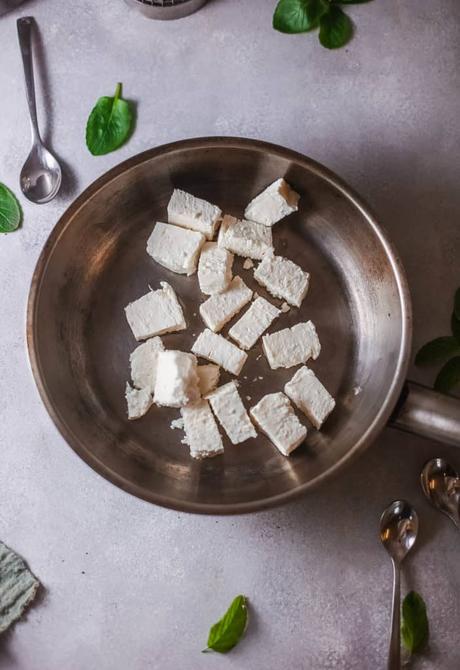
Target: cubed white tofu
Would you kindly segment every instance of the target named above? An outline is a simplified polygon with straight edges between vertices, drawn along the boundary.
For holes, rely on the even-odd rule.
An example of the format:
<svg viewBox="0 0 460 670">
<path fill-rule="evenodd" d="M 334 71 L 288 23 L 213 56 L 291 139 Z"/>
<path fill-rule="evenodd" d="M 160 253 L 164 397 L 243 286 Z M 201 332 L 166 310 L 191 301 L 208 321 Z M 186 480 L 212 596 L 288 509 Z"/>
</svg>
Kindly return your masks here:
<svg viewBox="0 0 460 670">
<path fill-rule="evenodd" d="M 157 222 L 147 242 L 147 252 L 155 261 L 164 267 L 176 273 L 190 275 L 196 271 L 199 254 L 206 237 L 201 233 L 197 232 L 161 222 Z"/>
<path fill-rule="evenodd" d="M 179 189 L 175 189 L 168 204 L 168 223 L 202 233 L 208 240 L 212 240 L 222 217 L 222 212 L 220 208 L 202 199 L 196 197 Z"/>
<path fill-rule="evenodd" d="M 272 232 L 270 228 L 251 221 L 239 220 L 234 217 L 225 215 L 218 236 L 218 245 L 240 256 L 247 257 L 258 260 L 262 259 L 265 255 L 273 250 Z"/>
<path fill-rule="evenodd" d="M 148 388 L 138 389 L 132 388 L 128 382 L 126 386 L 125 396 L 127 404 L 128 414 L 128 419 L 133 420 L 138 419 L 145 415 L 153 403 L 152 395 Z"/>
<path fill-rule="evenodd" d="M 243 349 L 247 350 L 252 347 L 276 318 L 280 315 L 281 311 L 274 306 L 262 297 L 257 297 L 245 313 L 231 328 L 228 334 Z"/>
<path fill-rule="evenodd" d="M 254 272 L 254 277 L 258 283 L 265 287 L 273 296 L 284 300 L 293 306 L 300 307 L 308 291 L 310 275 L 293 262 L 280 256 L 276 256 L 272 254 L 267 254 Z"/>
<path fill-rule="evenodd" d="M 137 347 L 130 355 L 131 378 L 134 386 L 138 389 L 146 388 L 153 394 L 155 384 L 157 364 L 157 356 L 159 351 L 164 351 L 164 346 L 160 337 L 153 337 Z"/>
<path fill-rule="evenodd" d="M 246 304 L 251 300 L 253 293 L 246 285 L 240 277 L 236 276 L 224 292 L 210 296 L 205 302 L 201 304 L 199 310 L 202 318 L 208 328 L 215 332 L 220 331 L 226 323 L 232 319 L 242 308 Z"/>
<path fill-rule="evenodd" d="M 240 373 L 248 357 L 246 353 L 220 335 L 213 333 L 210 329 L 205 329 L 198 337 L 192 347 L 192 351 L 195 355 L 211 361 L 236 376 Z"/>
<path fill-rule="evenodd" d="M 186 324 L 181 305 L 179 303 L 176 294 L 170 285 L 165 282 L 160 282 L 161 289 L 155 290 L 151 290 L 145 295 L 128 305 L 125 309 L 126 316 L 136 340 L 143 340 L 154 336 L 186 329 Z"/>
<path fill-rule="evenodd" d="M 244 406 L 239 395 L 236 383 L 232 381 L 220 387 L 211 393 L 208 397 L 212 409 L 219 422 L 233 444 L 239 444 L 251 438 L 255 438 L 257 434 Z"/>
<path fill-rule="evenodd" d="M 210 364 L 203 365 L 199 365 L 197 369 L 199 380 L 200 391 L 202 396 L 205 396 L 216 388 L 220 377 L 220 369 L 218 365 Z"/>
<path fill-rule="evenodd" d="M 228 287 L 232 279 L 233 254 L 227 250 L 219 247 L 216 242 L 206 242 L 202 248 L 198 266 L 198 279 L 201 292 L 207 295 L 211 295 L 225 291 Z"/>
<path fill-rule="evenodd" d="M 286 216 L 298 210 L 298 206 L 299 196 L 282 177 L 270 185 L 261 193 L 250 202 L 245 211 L 245 218 L 249 220 L 257 222 L 266 226 L 272 226 Z"/>
<path fill-rule="evenodd" d="M 197 371 L 197 361 L 194 355 L 186 352 L 170 350 L 158 353 L 157 362 L 157 372 L 154 393 L 154 399 L 155 403 L 161 406 L 176 407 L 182 407 L 197 401 L 200 397 L 199 379 Z"/>
<path fill-rule="evenodd" d="M 315 359 L 319 356 L 321 349 L 320 342 L 314 325 L 310 320 L 309 322 L 296 324 L 292 328 L 288 328 L 263 336 L 262 344 L 263 350 L 271 368 L 276 369 L 282 367 L 286 368 L 305 363 L 311 358 Z"/>
<path fill-rule="evenodd" d="M 322 425 L 334 408 L 336 403 L 334 399 L 319 380 L 311 369 L 303 365 L 295 374 L 289 382 L 285 385 L 284 389 L 286 394 L 294 403 L 308 418 L 317 429 L 320 429 Z"/>
<path fill-rule="evenodd" d="M 250 409 L 250 414 L 259 428 L 271 441 L 283 455 L 287 456 L 304 441 L 307 434 L 307 429 L 300 422 L 296 415 L 288 398 L 281 392 L 277 392 L 263 397 L 258 404 Z"/>
<path fill-rule="evenodd" d="M 186 440 L 190 448 L 190 455 L 196 459 L 201 459 L 214 456 L 223 453 L 224 449 L 217 425 L 207 400 L 202 399 L 199 401 L 189 405 L 181 409 L 181 414 L 184 421 L 184 427 L 186 436 Z"/>
</svg>

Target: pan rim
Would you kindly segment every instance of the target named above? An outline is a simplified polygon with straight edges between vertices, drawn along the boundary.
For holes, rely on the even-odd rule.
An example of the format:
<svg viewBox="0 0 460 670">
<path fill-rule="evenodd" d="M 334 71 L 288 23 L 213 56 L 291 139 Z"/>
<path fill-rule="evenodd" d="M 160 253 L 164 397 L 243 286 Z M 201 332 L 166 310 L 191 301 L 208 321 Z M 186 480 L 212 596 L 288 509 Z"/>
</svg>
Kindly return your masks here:
<svg viewBox="0 0 460 670">
<path fill-rule="evenodd" d="M 412 311 L 410 294 L 404 268 L 397 252 L 371 210 L 362 198 L 344 181 L 333 172 L 309 157 L 290 149 L 256 139 L 220 136 L 187 139 L 161 145 L 132 156 L 104 173 L 85 189 L 65 210 L 50 233 L 41 252 L 33 273 L 28 297 L 26 335 L 29 360 L 33 376 L 43 403 L 47 411 L 64 440 L 81 459 L 101 476 L 124 491 L 148 502 L 177 511 L 213 515 L 242 514 L 269 509 L 294 500 L 315 488 L 344 468 L 369 446 L 385 426 L 393 411 L 402 389 L 408 369 L 412 334 Z M 401 311 L 401 342 L 394 376 L 385 400 L 371 423 L 351 449 L 334 465 L 313 479 L 291 490 L 259 500 L 237 503 L 198 503 L 183 501 L 150 491 L 124 478 L 101 462 L 70 429 L 56 407 L 47 388 L 46 377 L 42 368 L 36 338 L 36 313 L 40 298 L 41 285 L 54 250 L 60 238 L 78 211 L 108 183 L 122 174 L 155 157 L 178 151 L 208 148 L 224 149 L 243 148 L 267 152 L 298 163 L 333 186 L 359 210 L 373 230 L 383 248 L 391 266 L 397 287 Z"/>
</svg>

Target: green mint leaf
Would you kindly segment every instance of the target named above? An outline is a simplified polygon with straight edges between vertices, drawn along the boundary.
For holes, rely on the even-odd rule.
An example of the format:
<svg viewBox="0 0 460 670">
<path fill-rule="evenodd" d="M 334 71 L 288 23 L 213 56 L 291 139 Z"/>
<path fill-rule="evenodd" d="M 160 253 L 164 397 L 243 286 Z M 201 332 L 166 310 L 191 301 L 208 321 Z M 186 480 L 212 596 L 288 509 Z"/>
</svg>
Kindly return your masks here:
<svg viewBox="0 0 460 670">
<path fill-rule="evenodd" d="M 451 336 L 446 337 L 440 337 L 433 340 L 424 345 L 417 353 L 415 359 L 415 365 L 420 366 L 434 364 L 443 362 L 448 358 L 455 355 L 460 355 L 460 345 L 456 338 Z"/>
<path fill-rule="evenodd" d="M 460 287 L 456 292 L 454 300 L 454 313 L 457 319 L 460 320 Z"/>
<path fill-rule="evenodd" d="M 328 0 L 279 0 L 273 18 L 273 27 L 280 32 L 292 34 L 301 33 L 309 31 L 316 27 L 322 15 L 328 11 L 329 5 Z"/>
<path fill-rule="evenodd" d="M 404 599 L 402 607 L 401 637 L 404 645 L 412 654 L 420 651 L 427 641 L 429 636 L 429 628 L 425 602 L 418 593 L 411 590 Z"/>
<path fill-rule="evenodd" d="M 11 190 L 0 182 L 0 233 L 6 233 L 11 232 L 17 229 L 21 223 L 22 215 L 21 209 L 17 199 Z"/>
<path fill-rule="evenodd" d="M 434 389 L 442 393 L 449 393 L 455 389 L 456 387 L 460 385 L 460 356 L 452 358 L 443 366 L 436 379 L 434 385 Z"/>
<path fill-rule="evenodd" d="M 453 336 L 454 336 L 459 344 L 460 346 L 460 320 L 456 317 L 456 313 L 454 311 L 451 318 L 451 328 Z"/>
<path fill-rule="evenodd" d="M 111 152 L 119 148 L 128 138 L 132 131 L 134 123 L 134 117 L 132 108 L 129 102 L 121 98 L 121 91 L 122 85 L 119 83 L 116 88 L 115 94 L 112 98 L 106 96 L 99 98 L 88 119 L 86 129 L 86 143 L 89 150 L 93 155 L 103 155 Z"/>
<path fill-rule="evenodd" d="M 207 650 L 213 650 L 220 653 L 226 653 L 238 644 L 246 629 L 248 618 L 247 602 L 245 596 L 239 595 L 233 601 L 224 616 L 215 624 L 210 629 L 207 645 Z"/>
<path fill-rule="evenodd" d="M 320 20 L 320 26 L 319 39 L 322 45 L 327 48 L 334 49 L 342 47 L 351 39 L 353 32 L 353 26 L 351 21 L 347 15 L 336 5 L 330 5 L 329 11 L 322 16 Z"/>
</svg>

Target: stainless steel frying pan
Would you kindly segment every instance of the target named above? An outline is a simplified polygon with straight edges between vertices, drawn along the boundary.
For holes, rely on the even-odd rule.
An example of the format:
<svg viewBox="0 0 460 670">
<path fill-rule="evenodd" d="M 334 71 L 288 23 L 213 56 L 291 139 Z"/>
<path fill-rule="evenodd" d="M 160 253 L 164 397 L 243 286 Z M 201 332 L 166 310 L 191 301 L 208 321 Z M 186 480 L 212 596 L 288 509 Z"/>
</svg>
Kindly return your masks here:
<svg viewBox="0 0 460 670">
<path fill-rule="evenodd" d="M 404 272 L 390 243 L 361 199 L 335 175 L 309 158 L 270 144 L 243 139 L 213 138 L 184 141 L 148 151 L 118 166 L 96 181 L 70 206 L 49 237 L 34 273 L 28 308 L 28 346 L 35 379 L 47 409 L 70 446 L 95 470 L 128 492 L 158 504 L 187 511 L 218 514 L 253 511 L 280 504 L 324 481 L 370 444 L 388 421 L 403 429 L 460 445 L 460 402 L 417 386 L 404 383 L 411 343 L 411 305 Z M 313 368 L 336 398 L 337 407 L 321 432 L 310 430 L 306 443 L 289 458 L 282 457 L 263 436 L 239 446 L 226 445 L 225 455 L 200 462 L 192 461 L 178 431 L 169 428 L 178 411 L 153 408 L 145 418 L 129 423 L 125 415 L 124 387 L 129 375 L 128 357 L 136 344 L 124 316 L 123 306 L 165 280 L 173 285 L 183 304 L 189 327 L 187 331 L 164 337 L 167 348 L 188 349 L 203 327 L 197 308 L 202 299 L 195 277 L 176 276 L 154 263 L 144 250 L 155 220 L 164 220 L 167 202 L 174 185 L 219 204 L 225 212 L 241 216 L 249 199 L 282 174 L 302 196 L 300 211 L 277 225 L 274 232 L 276 251 L 290 258 L 312 273 L 311 289 L 300 310 L 292 309 L 273 325 L 272 331 L 310 317 L 317 325 L 323 349 Z M 249 407 L 266 393 L 281 389 L 294 370 L 270 371 L 258 345 L 240 375 L 242 396 Z M 235 269 L 260 295 L 264 293 L 237 259 Z"/>
</svg>

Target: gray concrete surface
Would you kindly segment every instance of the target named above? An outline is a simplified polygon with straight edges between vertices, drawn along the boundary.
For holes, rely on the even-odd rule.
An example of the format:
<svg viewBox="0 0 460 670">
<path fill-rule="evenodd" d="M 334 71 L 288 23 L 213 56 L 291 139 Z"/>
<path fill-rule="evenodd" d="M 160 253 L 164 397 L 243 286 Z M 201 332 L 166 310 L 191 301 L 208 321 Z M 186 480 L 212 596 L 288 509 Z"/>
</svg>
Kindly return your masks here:
<svg viewBox="0 0 460 670">
<path fill-rule="evenodd" d="M 413 666 L 420 669 L 455 670 L 460 667 L 460 585 L 459 538 L 453 526 L 425 504 L 418 487 L 418 471 L 428 456 L 445 455 L 460 468 L 460 452 L 388 430 L 372 448 L 342 476 L 308 497 L 282 509 L 245 517 L 200 518 L 153 507 L 120 491 L 92 472 L 63 442 L 41 404 L 28 367 L 24 338 L 25 307 L 32 270 L 48 234 L 73 197 L 101 173 L 125 158 L 151 146 L 186 137 L 214 134 L 232 134 L 262 138 L 305 152 L 338 172 L 368 199 L 391 234 L 407 268 L 415 307 L 415 348 L 432 336 L 448 333 L 452 293 L 460 283 L 459 90 L 460 4 L 455 0 L 381 0 L 348 9 L 357 24 L 356 39 L 344 50 L 332 53 L 321 48 L 313 36 L 286 37 L 271 31 L 271 13 L 276 0 L 215 0 L 192 18 L 169 24 L 151 22 L 129 11 L 121 0 L 35 0 L 0 19 L 0 180 L 16 189 L 20 166 L 28 151 L 29 134 L 14 22 L 19 14 L 34 14 L 40 25 L 43 47 L 41 84 L 48 113 L 45 132 L 67 169 L 66 191 L 49 206 L 34 207 L 23 200 L 24 226 L 19 232 L 0 238 L 0 537 L 26 558 L 47 589 L 39 605 L 0 642 L 0 667 L 15 670 L 204 670 L 208 669 L 371 670 L 385 667 L 392 569 L 377 537 L 378 515 L 389 500 L 402 496 L 414 502 L 422 518 L 420 544 L 405 570 L 405 588 L 415 588 L 426 596 L 431 624 L 431 653 Z M 84 120 L 97 97 L 112 92 L 117 81 L 125 83 L 125 94 L 138 102 L 138 128 L 124 149 L 103 158 L 92 158 L 84 148 Z M 201 654 L 209 626 L 218 618 L 234 595 L 241 592 L 251 599 L 252 619 L 246 640 L 228 658 Z M 411 371 L 414 377 L 432 384 L 433 373 Z"/>
</svg>

